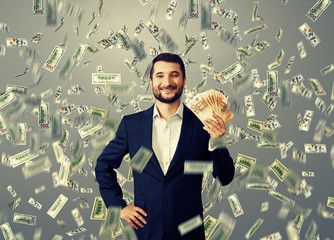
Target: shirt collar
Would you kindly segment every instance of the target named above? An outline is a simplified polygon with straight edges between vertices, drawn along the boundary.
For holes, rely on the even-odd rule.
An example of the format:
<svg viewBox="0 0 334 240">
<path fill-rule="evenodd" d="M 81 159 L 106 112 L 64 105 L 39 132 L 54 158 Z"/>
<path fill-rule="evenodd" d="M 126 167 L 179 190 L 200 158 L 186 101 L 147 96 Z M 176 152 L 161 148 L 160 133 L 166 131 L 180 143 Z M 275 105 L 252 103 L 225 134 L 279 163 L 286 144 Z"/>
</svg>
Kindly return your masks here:
<svg viewBox="0 0 334 240">
<path fill-rule="evenodd" d="M 184 107 L 182 102 L 180 102 L 179 106 L 176 112 L 171 117 L 178 115 L 182 120 L 183 118 L 183 113 Z M 154 120 L 156 117 L 160 118 L 160 117 L 156 104 L 154 104 L 153 117 Z"/>
</svg>

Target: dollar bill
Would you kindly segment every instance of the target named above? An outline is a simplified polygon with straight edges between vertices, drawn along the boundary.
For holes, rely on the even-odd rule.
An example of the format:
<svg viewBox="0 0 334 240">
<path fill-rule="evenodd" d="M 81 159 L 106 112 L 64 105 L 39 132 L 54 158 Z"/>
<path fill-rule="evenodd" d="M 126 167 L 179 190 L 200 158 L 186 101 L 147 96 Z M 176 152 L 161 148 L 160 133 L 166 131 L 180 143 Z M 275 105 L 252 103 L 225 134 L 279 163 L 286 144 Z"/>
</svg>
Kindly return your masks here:
<svg viewBox="0 0 334 240">
<path fill-rule="evenodd" d="M 246 115 L 248 117 L 256 116 L 255 115 L 255 111 L 253 97 L 252 95 L 246 95 L 248 96 L 244 96 L 245 105 Z"/>
<path fill-rule="evenodd" d="M 79 134 L 82 137 L 80 138 L 84 138 L 92 134 L 96 131 L 97 131 L 103 127 L 103 125 L 101 124 L 96 124 L 96 125 L 92 123 L 90 123 L 90 124 L 83 127 L 78 130 Z"/>
<path fill-rule="evenodd" d="M 52 164 L 48 156 L 47 156 L 43 158 L 35 161 L 34 162 L 27 165 L 27 164 L 22 168 L 22 172 L 25 179 L 27 179 L 36 175 L 42 172 L 46 169 L 49 169 L 52 165 Z"/>
<path fill-rule="evenodd" d="M 7 84 L 6 86 L 6 90 L 4 91 L 9 92 L 11 92 L 18 95 L 27 95 L 28 89 L 28 87 L 21 86 L 12 84 Z"/>
<path fill-rule="evenodd" d="M 283 31 L 280 27 L 279 29 L 276 35 L 275 34 L 275 39 L 279 42 L 280 42 L 282 37 Z"/>
<path fill-rule="evenodd" d="M 263 237 L 259 239 L 262 240 L 269 240 L 267 239 L 274 240 L 282 240 L 282 237 L 279 231 L 276 232 L 271 234 Z M 289 0 L 282 0 L 282 2 L 286 2 Z"/>
<path fill-rule="evenodd" d="M 294 148 L 292 152 L 292 159 L 297 161 L 297 160 L 302 163 L 305 164 L 306 162 L 306 154 L 304 152 L 297 150 L 299 149 Z"/>
<path fill-rule="evenodd" d="M 60 69 L 59 74 L 59 78 L 65 81 L 67 80 L 71 80 L 71 74 L 77 62 L 76 61 L 73 57 L 68 57 L 68 58 L 62 68 Z"/>
<path fill-rule="evenodd" d="M 90 217 L 91 220 L 105 220 L 106 218 L 107 213 L 107 209 L 102 198 L 103 197 L 95 197 L 93 205 L 92 210 Z"/>
<path fill-rule="evenodd" d="M 144 44 L 141 40 L 140 42 L 136 36 L 134 39 L 132 39 L 130 44 L 131 48 L 134 52 L 136 59 L 137 57 L 139 62 L 140 61 L 146 58 L 146 53 L 144 49 Z"/>
<path fill-rule="evenodd" d="M 57 184 L 60 186 L 66 186 L 69 173 L 70 162 L 65 160 L 62 162 L 61 163 L 58 175 Z"/>
<path fill-rule="evenodd" d="M 301 230 L 304 220 L 305 219 L 303 215 L 298 214 L 293 222 L 293 227 L 297 232 L 299 234 Z"/>
<path fill-rule="evenodd" d="M 289 170 L 277 159 L 272 163 L 272 165 L 270 167 L 271 169 L 280 180 L 282 182 L 284 181 L 285 177 Z"/>
<path fill-rule="evenodd" d="M 85 152 L 83 152 L 76 160 L 72 161 L 69 170 L 70 168 L 70 176 L 72 175 L 82 167 L 85 162 L 86 158 Z"/>
<path fill-rule="evenodd" d="M 72 210 L 71 209 L 71 213 L 78 227 L 81 227 L 84 223 L 83 217 L 81 215 L 78 208 L 76 208 Z"/>
<path fill-rule="evenodd" d="M 135 232 L 132 227 L 133 226 L 127 225 L 123 230 L 122 236 L 123 240 L 138 240 L 138 239 Z"/>
<path fill-rule="evenodd" d="M 329 0 L 318 0 L 314 5 L 306 14 L 307 17 L 314 22 L 315 22 L 320 16 L 327 8 L 331 3 L 331 1 Z"/>
<path fill-rule="evenodd" d="M 324 112 L 326 108 L 326 103 L 322 98 L 318 97 L 315 99 L 315 105 L 320 112 L 324 113 Z"/>
<path fill-rule="evenodd" d="M 261 41 L 255 44 L 253 47 L 257 52 L 261 52 L 271 47 L 271 46 L 268 42 L 264 40 L 265 41 Z"/>
<path fill-rule="evenodd" d="M 44 7 L 43 0 L 33 0 L 33 15 L 35 16 L 44 15 L 44 10 L 45 12 Z"/>
<path fill-rule="evenodd" d="M 284 74 L 290 73 L 292 64 L 293 64 L 295 57 L 296 56 L 291 56 L 293 57 L 290 57 L 289 61 L 286 67 L 285 68 Z"/>
<path fill-rule="evenodd" d="M 201 29 L 211 29 L 211 25 L 212 21 L 211 12 L 212 12 L 211 7 L 209 2 L 204 3 L 203 1 L 201 4 Z"/>
<path fill-rule="evenodd" d="M 47 102 L 42 102 L 39 107 L 39 111 L 38 124 L 39 129 L 46 129 L 50 128 L 50 124 L 49 107 L 49 103 Z"/>
<path fill-rule="evenodd" d="M 100 25 L 99 23 L 96 23 L 93 28 L 91 28 L 88 32 L 86 36 L 87 39 L 90 39 L 92 35 L 94 35 L 98 29 Z"/>
<path fill-rule="evenodd" d="M 301 59 L 305 58 L 307 55 L 305 48 L 302 41 L 301 41 L 297 43 L 297 47 L 299 55 Z"/>
<path fill-rule="evenodd" d="M 325 144 L 317 144 L 305 143 L 304 145 L 305 153 L 327 153 L 327 149 Z"/>
<path fill-rule="evenodd" d="M 331 64 L 321 69 L 320 71 L 322 75 L 323 76 L 324 76 L 329 73 L 333 71 L 334 69 L 334 64 Z"/>
<path fill-rule="evenodd" d="M 53 26 L 57 25 L 57 1 L 55 0 L 46 0 L 46 26 Z M 41 1 L 43 0 L 39 0 Z"/>
<path fill-rule="evenodd" d="M 35 226 L 36 224 L 37 216 L 24 214 L 18 213 L 14 213 L 13 220 L 13 222 L 17 223 L 24 224 L 32 226 Z"/>
<path fill-rule="evenodd" d="M 173 16 L 174 16 L 177 4 L 177 0 L 170 0 L 169 4 L 166 11 L 165 18 L 168 20 L 172 20 Z"/>
<path fill-rule="evenodd" d="M 62 194 L 60 194 L 58 198 L 55 201 L 47 212 L 48 215 L 54 219 L 58 214 L 65 204 L 67 202 L 68 198 Z"/>
<path fill-rule="evenodd" d="M 312 221 L 309 226 L 309 227 L 306 232 L 305 235 L 305 239 L 308 240 L 316 240 L 315 235 L 317 231 L 318 227 L 317 223 L 313 220 Z M 320 240 L 320 238 L 318 239 Z"/>
<path fill-rule="evenodd" d="M 193 217 L 182 223 L 178 226 L 178 230 L 181 236 L 182 236 L 192 231 L 203 224 L 203 223 L 202 219 L 200 215 L 197 215 Z"/>
<path fill-rule="evenodd" d="M 236 164 L 237 164 L 247 169 L 249 169 L 254 165 L 256 164 L 256 160 L 258 159 L 248 156 L 244 155 L 239 153 L 237 157 Z"/>
<path fill-rule="evenodd" d="M 65 151 L 71 135 L 69 131 L 65 128 L 59 141 L 59 145 L 63 150 L 64 151 Z"/>
<path fill-rule="evenodd" d="M 280 93 L 281 101 L 281 107 L 287 107 L 291 106 L 291 97 L 290 84 L 288 80 L 286 80 L 281 82 L 281 89 Z"/>
<path fill-rule="evenodd" d="M 130 96 L 134 94 L 134 90 L 135 84 L 134 82 L 129 82 L 131 83 L 124 83 L 110 84 L 106 85 L 106 93 L 109 94 L 115 94 L 118 96 Z"/>
<path fill-rule="evenodd" d="M 302 171 L 302 176 L 305 177 L 314 177 L 314 175 L 315 177 L 314 172 L 308 171 Z"/>
<path fill-rule="evenodd" d="M 215 218 L 209 215 L 207 215 L 204 220 L 203 225 L 204 225 L 205 239 L 209 239 L 210 237 L 211 236 L 218 225 L 219 222 L 218 219 Z"/>
<path fill-rule="evenodd" d="M 134 169 L 140 173 L 141 173 L 150 159 L 153 153 L 153 152 L 145 147 L 142 146 L 133 157 L 131 160 L 130 164 L 132 167 Z"/>
<path fill-rule="evenodd" d="M 334 209 L 334 197 L 328 197 L 327 200 L 327 207 L 329 207 L 333 209 Z"/>
<path fill-rule="evenodd" d="M 9 161 L 10 161 L 13 168 L 14 168 L 22 164 L 39 156 L 39 154 L 38 152 L 34 154 L 31 153 L 30 149 L 28 149 L 9 157 Z"/>
<path fill-rule="evenodd" d="M 334 109 L 334 104 L 331 103 L 324 112 L 324 113 L 326 116 L 330 116 L 330 115 Z"/>
<path fill-rule="evenodd" d="M 8 126 L 2 113 L 1 111 L 0 113 L 0 135 L 3 135 L 8 133 L 9 131 Z"/>
<path fill-rule="evenodd" d="M 267 183 L 247 183 L 246 185 L 246 189 L 255 190 L 268 190 L 268 191 L 274 188 L 273 187 L 273 186 Z"/>
<path fill-rule="evenodd" d="M 322 95 L 326 95 L 326 93 L 320 82 L 319 83 L 318 79 L 311 78 L 307 79 L 309 80 L 312 87 L 314 91 L 317 96 Z"/>
<path fill-rule="evenodd" d="M 252 15 L 252 19 L 251 21 L 253 22 L 261 20 L 261 19 L 258 15 L 259 1 L 255 1 L 254 4 Z"/>
<path fill-rule="evenodd" d="M 41 210 L 42 206 L 42 204 L 41 204 L 33 198 L 31 196 L 28 201 L 29 205 L 30 203 L 31 205 L 39 210 Z"/>
<path fill-rule="evenodd" d="M 88 43 L 86 43 L 87 50 L 90 52 L 94 54 L 99 51 L 99 49 L 92 45 Z"/>
<path fill-rule="evenodd" d="M 244 214 L 244 212 L 242 208 L 238 198 L 236 194 L 235 193 L 227 197 L 229 203 L 233 213 L 235 217 L 237 217 L 243 214 Z"/>
<path fill-rule="evenodd" d="M 8 222 L 6 222 L 1 225 L 0 226 L 1 231 L 5 240 L 15 240 L 15 237 L 10 226 Z"/>
<path fill-rule="evenodd" d="M 316 142 L 320 143 L 322 140 L 324 134 L 324 130 L 327 122 L 325 121 L 327 120 L 320 119 L 319 120 L 316 127 L 314 132 L 313 141 Z"/>
<path fill-rule="evenodd" d="M 57 45 L 56 45 L 52 52 L 51 53 L 49 57 L 46 61 L 43 66 L 43 68 L 51 72 L 55 72 L 54 71 L 62 57 L 65 51 L 65 49 Z"/>
<path fill-rule="evenodd" d="M 255 232 L 255 231 L 259 230 L 258 229 L 262 224 L 264 220 L 262 218 L 258 218 L 251 228 L 248 231 L 245 235 L 245 237 L 244 235 L 245 239 L 250 239 Z"/>
<path fill-rule="evenodd" d="M 274 97 L 278 97 L 278 71 L 272 70 L 268 70 L 267 72 L 268 86 L 268 90 L 269 96 Z"/>
<path fill-rule="evenodd" d="M 298 28 L 300 31 L 312 46 L 315 47 L 321 42 L 319 38 L 309 26 L 307 23 L 304 23 Z"/>
<path fill-rule="evenodd" d="M 268 192 L 268 194 L 282 202 L 285 203 L 285 202 L 288 203 L 294 204 L 295 202 L 295 201 L 278 192 L 273 190 L 272 190 Z"/>
<path fill-rule="evenodd" d="M 104 223 L 104 227 L 107 228 L 109 228 L 115 230 L 119 228 L 120 220 L 121 208 L 119 207 L 108 207 L 107 212 L 106 218 Z"/>
<path fill-rule="evenodd" d="M 21 38 L 7 38 L 6 41 L 6 46 L 9 48 L 24 47 L 28 47 L 28 43 L 27 39 Z"/>
<path fill-rule="evenodd" d="M 248 29 L 243 32 L 245 36 L 249 34 L 251 34 L 262 30 L 267 28 L 267 25 L 266 24 L 263 24 L 259 25 L 255 27 Z"/>
<path fill-rule="evenodd" d="M 121 29 L 116 32 L 116 35 L 119 40 L 120 47 L 126 50 L 126 51 L 130 49 L 131 48 L 130 44 L 131 46 L 131 41 L 127 34 L 126 34 L 125 30 Z"/>
<path fill-rule="evenodd" d="M 198 11 L 199 1 L 197 0 L 189 0 L 187 1 L 188 5 L 187 4 L 188 8 L 188 19 L 200 18 L 199 17 L 199 9 Z"/>
<path fill-rule="evenodd" d="M 88 230 L 85 228 L 78 228 L 73 230 L 65 233 L 69 236 L 74 236 L 80 233 L 85 232 Z"/>
<path fill-rule="evenodd" d="M 201 161 L 190 161 L 186 160 L 184 163 L 184 174 L 202 174 L 205 172 L 212 172 L 213 170 L 213 162 Z"/>
<path fill-rule="evenodd" d="M 219 73 L 219 78 L 220 78 L 222 83 L 224 83 L 238 74 L 244 71 L 243 67 L 242 66 L 239 62 L 236 62 L 230 66 Z"/>
<path fill-rule="evenodd" d="M 0 110 L 16 100 L 17 99 L 15 95 L 11 92 L 5 92 L 4 94 L 0 95 Z"/>
</svg>

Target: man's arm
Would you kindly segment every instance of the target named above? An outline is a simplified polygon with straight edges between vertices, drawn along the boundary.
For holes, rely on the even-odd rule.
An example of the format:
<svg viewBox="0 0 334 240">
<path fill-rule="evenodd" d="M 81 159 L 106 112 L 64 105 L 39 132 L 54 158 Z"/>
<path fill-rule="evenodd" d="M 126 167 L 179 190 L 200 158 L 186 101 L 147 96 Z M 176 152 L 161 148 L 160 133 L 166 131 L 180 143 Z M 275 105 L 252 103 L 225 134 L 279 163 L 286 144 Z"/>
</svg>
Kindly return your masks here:
<svg viewBox="0 0 334 240">
<path fill-rule="evenodd" d="M 226 185 L 230 183 L 233 179 L 235 171 L 233 160 L 230 156 L 229 151 L 225 148 L 220 148 L 209 152 L 210 152 L 210 156 L 213 161 L 213 175 L 214 177 L 218 176 L 219 180 L 220 180 L 222 185 Z M 224 135 L 226 131 L 226 127 L 224 122 L 219 116 L 214 113 L 213 116 L 216 120 L 208 119 L 205 120 L 205 125 L 203 128 L 210 134 L 210 138 L 212 139 L 220 137 Z"/>
<path fill-rule="evenodd" d="M 99 184 L 100 193 L 107 207 L 112 206 L 121 206 L 122 208 L 126 206 L 126 203 L 123 199 L 123 195 L 122 190 L 120 186 L 117 181 L 116 172 L 113 170 L 119 167 L 124 156 L 128 151 L 128 143 L 126 130 L 126 126 L 125 122 L 123 118 L 119 126 L 114 139 L 110 141 L 101 154 L 98 158 L 95 169 L 96 179 Z"/>
</svg>

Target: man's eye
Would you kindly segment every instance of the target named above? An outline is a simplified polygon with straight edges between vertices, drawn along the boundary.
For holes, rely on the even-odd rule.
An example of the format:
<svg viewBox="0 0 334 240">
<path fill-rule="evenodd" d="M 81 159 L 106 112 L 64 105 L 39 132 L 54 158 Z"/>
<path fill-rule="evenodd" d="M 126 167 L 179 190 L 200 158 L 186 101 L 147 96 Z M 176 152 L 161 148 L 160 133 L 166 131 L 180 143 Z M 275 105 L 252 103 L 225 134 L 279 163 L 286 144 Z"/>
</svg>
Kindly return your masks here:
<svg viewBox="0 0 334 240">
<path fill-rule="evenodd" d="M 180 75 L 178 74 L 172 74 L 172 77 L 178 77 Z"/>
<path fill-rule="evenodd" d="M 158 75 L 157 78 L 162 78 L 163 76 L 162 75 Z"/>
</svg>

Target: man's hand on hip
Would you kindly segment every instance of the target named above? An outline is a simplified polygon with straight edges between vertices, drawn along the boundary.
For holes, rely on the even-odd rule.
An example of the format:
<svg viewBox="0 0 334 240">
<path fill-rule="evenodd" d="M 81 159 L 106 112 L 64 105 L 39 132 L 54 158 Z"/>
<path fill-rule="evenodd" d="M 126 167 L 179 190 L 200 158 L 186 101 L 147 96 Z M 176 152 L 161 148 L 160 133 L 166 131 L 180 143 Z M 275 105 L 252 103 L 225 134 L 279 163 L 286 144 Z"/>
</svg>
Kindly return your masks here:
<svg viewBox="0 0 334 240">
<path fill-rule="evenodd" d="M 147 215 L 145 211 L 139 207 L 137 207 L 133 204 L 129 204 L 121 210 L 121 218 L 128 222 L 133 228 L 138 229 L 138 226 L 142 228 L 145 226 L 142 224 L 146 224 L 147 223 L 145 219 L 144 219 L 142 215 L 143 215 L 146 217 Z"/>
</svg>

